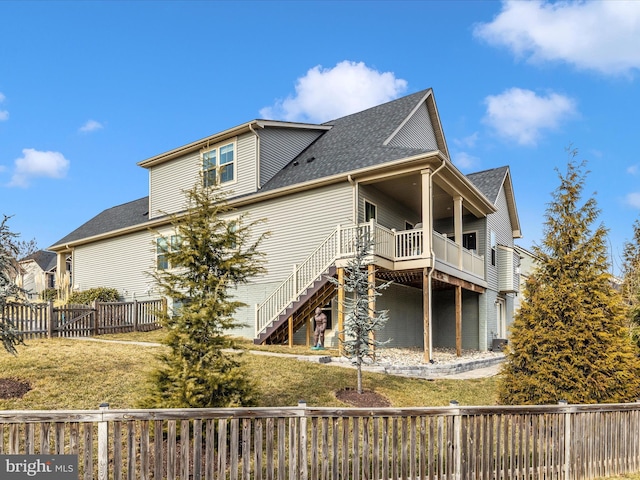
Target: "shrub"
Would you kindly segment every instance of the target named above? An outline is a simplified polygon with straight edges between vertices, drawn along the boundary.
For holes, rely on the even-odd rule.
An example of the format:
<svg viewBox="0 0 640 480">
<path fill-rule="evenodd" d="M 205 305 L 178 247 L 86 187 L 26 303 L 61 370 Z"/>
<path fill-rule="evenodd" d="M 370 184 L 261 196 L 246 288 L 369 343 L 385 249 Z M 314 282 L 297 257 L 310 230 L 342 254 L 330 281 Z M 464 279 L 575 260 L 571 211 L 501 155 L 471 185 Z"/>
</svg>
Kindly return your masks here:
<svg viewBox="0 0 640 480">
<path fill-rule="evenodd" d="M 58 300 L 57 299 L 57 290 L 53 288 L 47 288 L 40 293 L 40 299 L 45 302 Z"/>
<path fill-rule="evenodd" d="M 68 304 L 84 304 L 89 305 L 95 301 L 102 302 L 116 302 L 120 300 L 120 296 L 116 288 L 99 287 L 71 293 L 68 300 Z"/>
</svg>

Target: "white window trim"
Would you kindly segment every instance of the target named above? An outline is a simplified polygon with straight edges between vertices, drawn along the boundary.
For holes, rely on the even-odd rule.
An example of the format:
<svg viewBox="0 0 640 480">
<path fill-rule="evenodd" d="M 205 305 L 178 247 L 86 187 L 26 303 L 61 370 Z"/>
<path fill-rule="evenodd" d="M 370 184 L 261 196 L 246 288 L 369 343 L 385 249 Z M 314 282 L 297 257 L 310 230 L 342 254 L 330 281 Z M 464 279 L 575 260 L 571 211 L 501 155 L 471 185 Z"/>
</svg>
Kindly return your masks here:
<svg viewBox="0 0 640 480">
<path fill-rule="evenodd" d="M 207 170 L 204 169 L 204 155 L 209 152 L 216 150 L 216 185 L 223 186 L 232 185 L 237 183 L 238 173 L 238 161 L 237 136 L 229 141 L 222 142 L 206 148 L 201 151 L 200 156 L 200 167 L 203 174 L 203 181 L 205 181 Z M 233 179 L 225 182 L 220 181 L 221 176 L 220 171 L 221 167 L 219 163 L 220 159 L 220 149 L 230 145 L 234 146 L 233 147 Z"/>
</svg>

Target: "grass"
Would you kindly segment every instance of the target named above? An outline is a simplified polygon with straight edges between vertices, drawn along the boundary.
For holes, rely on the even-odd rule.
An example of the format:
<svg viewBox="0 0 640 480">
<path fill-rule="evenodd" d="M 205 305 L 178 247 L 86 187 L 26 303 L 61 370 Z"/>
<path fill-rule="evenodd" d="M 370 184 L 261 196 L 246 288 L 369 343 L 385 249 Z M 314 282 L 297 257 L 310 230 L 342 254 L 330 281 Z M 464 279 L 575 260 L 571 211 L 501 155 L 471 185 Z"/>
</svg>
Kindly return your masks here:
<svg viewBox="0 0 640 480">
<path fill-rule="evenodd" d="M 157 354 L 165 347 L 116 342 L 99 342 L 88 339 L 55 339 L 26 340 L 27 345 L 19 347 L 17 357 L 0 350 L 0 377 L 11 377 L 28 381 L 33 389 L 20 399 L 0 400 L 0 410 L 24 410 L 95 409 L 103 402 L 109 403 L 111 409 L 136 408 L 144 395 L 150 372 L 157 366 Z M 309 406 L 346 407 L 335 396 L 335 391 L 348 387 L 355 387 L 356 373 L 354 369 L 302 361 L 291 358 L 244 353 L 243 358 L 260 393 L 260 407 L 296 406 L 299 400 L 305 400 Z M 496 403 L 496 378 L 472 380 L 421 380 L 364 372 L 364 387 L 385 395 L 394 407 L 429 406 L 444 406 L 454 399 L 464 405 L 492 405 Z M 159 343 L 162 339 L 162 331 L 100 336 L 100 340 Z M 298 355 L 315 353 L 304 347 L 287 348 L 282 346 L 256 347 L 249 343 L 242 343 L 245 348 Z"/>
</svg>

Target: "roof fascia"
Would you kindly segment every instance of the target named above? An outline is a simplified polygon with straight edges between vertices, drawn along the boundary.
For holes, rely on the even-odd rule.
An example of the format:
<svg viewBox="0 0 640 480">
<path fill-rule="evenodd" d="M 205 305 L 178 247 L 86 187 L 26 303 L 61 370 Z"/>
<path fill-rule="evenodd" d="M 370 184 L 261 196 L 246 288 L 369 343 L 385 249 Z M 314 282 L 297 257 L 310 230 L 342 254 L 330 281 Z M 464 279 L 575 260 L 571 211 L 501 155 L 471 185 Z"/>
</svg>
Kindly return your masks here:
<svg viewBox="0 0 640 480">
<path fill-rule="evenodd" d="M 432 89 L 430 88 L 416 105 L 403 121 L 383 143 L 383 145 L 387 145 L 391 141 L 413 116 L 423 103 L 426 103 L 427 108 L 440 150 L 449 158 L 449 153 L 436 104 Z"/>
<path fill-rule="evenodd" d="M 268 127 L 297 128 L 302 129 L 311 129 L 323 131 L 331 129 L 333 127 L 326 125 L 308 124 L 304 123 L 284 122 L 265 120 L 254 120 L 201 139 L 191 143 L 152 157 L 137 163 L 137 165 L 145 168 L 149 168 L 176 158 L 194 151 L 197 151 L 210 145 L 216 144 L 234 137 L 243 133 L 251 133 L 251 126 Z"/>
<path fill-rule="evenodd" d="M 513 238 L 522 238 L 521 228 L 514 194 L 510 169 L 508 169 L 504 179 L 503 180 L 503 187 L 505 191 L 505 194 L 509 212 L 509 216 L 512 227 L 513 234 Z"/>
<path fill-rule="evenodd" d="M 349 180 L 349 178 L 364 177 L 380 174 L 382 172 L 393 170 L 404 167 L 408 167 L 414 164 L 423 164 L 425 160 L 442 159 L 441 152 L 432 152 L 402 159 L 391 162 L 383 166 L 372 166 L 315 180 L 263 192 L 259 192 L 236 199 L 228 199 L 228 205 L 234 208 L 238 208 L 255 203 L 287 195 Z M 170 224 L 174 218 L 178 219 L 186 212 L 180 212 L 174 215 L 169 215 L 147 222 L 73 241 L 63 244 L 57 244 L 46 248 L 57 253 L 69 250 L 77 246 L 120 236 L 124 234 L 153 229 Z"/>
</svg>

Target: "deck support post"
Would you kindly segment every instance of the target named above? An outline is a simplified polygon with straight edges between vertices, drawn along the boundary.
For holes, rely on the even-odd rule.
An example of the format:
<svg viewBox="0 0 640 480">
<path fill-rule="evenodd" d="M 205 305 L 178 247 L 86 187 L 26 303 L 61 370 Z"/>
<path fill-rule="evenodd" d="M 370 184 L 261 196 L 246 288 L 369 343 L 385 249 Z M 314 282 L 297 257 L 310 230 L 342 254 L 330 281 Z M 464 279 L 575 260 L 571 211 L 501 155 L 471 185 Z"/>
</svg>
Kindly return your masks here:
<svg viewBox="0 0 640 480">
<path fill-rule="evenodd" d="M 455 285 L 455 328 L 456 354 L 459 358 L 462 354 L 462 287 L 459 285 Z"/>
<path fill-rule="evenodd" d="M 293 316 L 288 317 L 288 344 L 289 348 L 293 348 Z"/>
<path fill-rule="evenodd" d="M 338 352 L 341 357 L 344 352 L 343 344 L 345 339 L 344 334 L 344 302 L 345 298 L 344 285 L 344 267 L 337 267 L 338 285 L 338 292 L 337 290 L 338 298 L 337 312 L 338 320 L 337 318 L 338 340 Z"/>
<path fill-rule="evenodd" d="M 431 278 L 429 274 L 429 268 L 424 268 L 423 273 L 423 324 L 424 350 L 423 361 L 426 363 L 430 363 L 431 359 Z"/>
<path fill-rule="evenodd" d="M 368 272 L 368 300 L 369 318 L 375 316 L 376 301 L 375 300 L 375 265 L 372 263 L 367 266 Z M 371 343 L 371 349 L 373 353 L 373 358 L 375 359 L 376 350 L 374 341 L 375 341 L 375 331 L 370 331 L 369 335 L 369 339 Z"/>
</svg>

